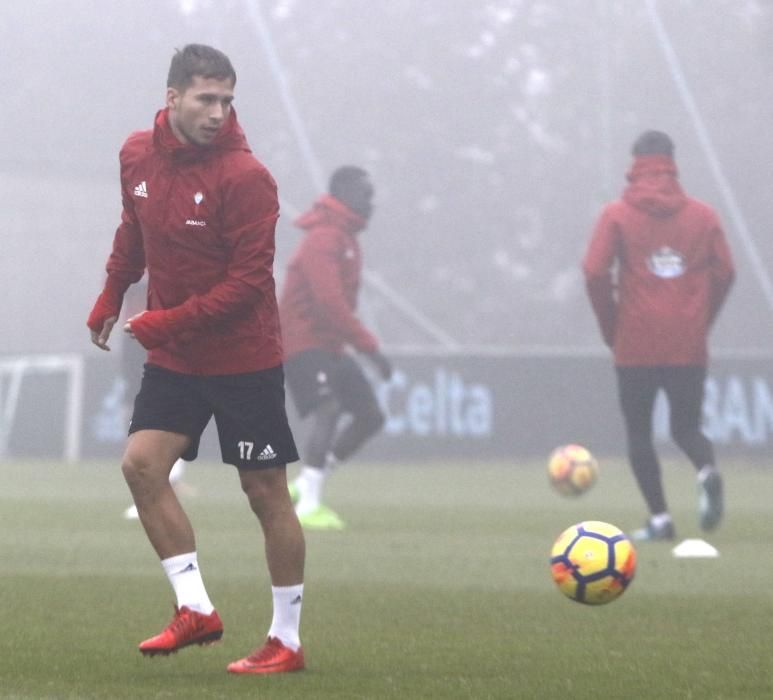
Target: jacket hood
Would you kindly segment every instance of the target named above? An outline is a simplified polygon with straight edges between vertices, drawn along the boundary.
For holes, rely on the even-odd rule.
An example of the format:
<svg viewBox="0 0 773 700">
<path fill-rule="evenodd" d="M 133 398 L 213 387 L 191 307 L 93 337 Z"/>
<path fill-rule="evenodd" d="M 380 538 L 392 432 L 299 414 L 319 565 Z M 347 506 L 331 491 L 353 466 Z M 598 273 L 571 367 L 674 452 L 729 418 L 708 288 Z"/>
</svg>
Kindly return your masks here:
<svg viewBox="0 0 773 700">
<path fill-rule="evenodd" d="M 627 203 L 654 216 L 668 216 L 679 210 L 686 202 L 687 198 L 678 180 L 678 174 L 676 166 L 672 158 L 665 155 L 646 155 L 636 157 L 631 168 L 627 174 L 629 184 L 624 191 L 623 198 Z"/>
<path fill-rule="evenodd" d="M 227 120 L 210 145 L 204 146 L 196 144 L 180 142 L 173 132 L 169 123 L 169 108 L 164 108 L 156 114 L 153 133 L 154 142 L 159 151 L 179 162 L 188 162 L 206 159 L 210 153 L 227 150 L 243 150 L 247 152 L 251 152 L 244 133 L 237 120 L 236 113 L 233 107 Z"/>
<path fill-rule="evenodd" d="M 311 209 L 297 218 L 294 223 L 300 228 L 307 230 L 319 226 L 328 226 L 337 228 L 351 234 L 357 233 L 365 228 L 367 221 L 333 196 L 326 194 L 320 197 L 313 205 Z"/>
</svg>

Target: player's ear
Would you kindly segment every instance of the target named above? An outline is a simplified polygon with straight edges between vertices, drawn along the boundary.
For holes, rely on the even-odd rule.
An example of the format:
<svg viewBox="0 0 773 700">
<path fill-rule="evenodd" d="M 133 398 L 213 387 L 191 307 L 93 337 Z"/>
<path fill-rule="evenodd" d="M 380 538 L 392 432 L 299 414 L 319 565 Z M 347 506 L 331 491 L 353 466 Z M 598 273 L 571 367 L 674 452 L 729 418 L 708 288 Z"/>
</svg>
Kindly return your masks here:
<svg viewBox="0 0 773 700">
<path fill-rule="evenodd" d="M 168 87 L 166 93 L 166 103 L 167 107 L 171 110 L 176 110 L 178 106 L 181 97 L 181 93 L 176 88 L 172 87 Z"/>
</svg>

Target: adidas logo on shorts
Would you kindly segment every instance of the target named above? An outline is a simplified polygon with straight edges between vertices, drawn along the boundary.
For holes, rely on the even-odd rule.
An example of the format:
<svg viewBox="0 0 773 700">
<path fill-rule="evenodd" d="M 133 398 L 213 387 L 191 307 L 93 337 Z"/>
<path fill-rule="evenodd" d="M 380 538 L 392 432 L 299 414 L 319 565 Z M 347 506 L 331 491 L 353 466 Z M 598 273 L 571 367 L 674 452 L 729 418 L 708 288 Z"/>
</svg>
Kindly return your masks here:
<svg viewBox="0 0 773 700">
<path fill-rule="evenodd" d="M 257 461 L 264 461 L 273 459 L 277 457 L 277 455 L 273 449 L 270 444 L 267 444 L 257 457 Z"/>
</svg>

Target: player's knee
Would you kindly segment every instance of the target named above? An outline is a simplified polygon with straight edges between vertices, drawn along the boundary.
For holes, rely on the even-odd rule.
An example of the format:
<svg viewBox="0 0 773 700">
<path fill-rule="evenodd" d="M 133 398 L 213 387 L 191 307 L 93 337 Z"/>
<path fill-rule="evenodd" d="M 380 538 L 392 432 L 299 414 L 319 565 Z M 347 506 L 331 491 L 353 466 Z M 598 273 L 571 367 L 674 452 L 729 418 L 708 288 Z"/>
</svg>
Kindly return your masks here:
<svg viewBox="0 0 773 700">
<path fill-rule="evenodd" d="M 342 415 L 343 409 L 339 401 L 335 397 L 331 396 L 320 403 L 315 410 L 315 415 L 319 421 L 337 422 Z"/>
<path fill-rule="evenodd" d="M 670 429 L 670 433 L 673 440 L 678 446 L 683 447 L 688 446 L 698 441 L 699 430 L 695 427 L 676 423 L 671 425 Z"/>
<path fill-rule="evenodd" d="M 629 446 L 628 450 L 629 458 L 633 463 L 639 463 L 652 460 L 655 452 L 654 445 L 651 439 L 642 436 L 642 437 L 629 440 Z"/>
<path fill-rule="evenodd" d="M 686 442 L 687 438 L 687 434 L 685 431 L 672 428 L 670 432 L 671 437 L 674 443 L 678 446 L 682 446 Z"/>
<path fill-rule="evenodd" d="M 152 470 L 149 461 L 145 459 L 140 455 L 128 453 L 123 457 L 121 467 L 124 478 L 130 484 L 145 481 L 151 476 Z"/>
<path fill-rule="evenodd" d="M 364 430 L 368 435 L 372 435 L 381 431 L 384 426 L 386 418 L 383 412 L 379 407 L 374 407 L 363 415 L 362 418 Z"/>
<path fill-rule="evenodd" d="M 274 470 L 242 472 L 241 477 L 241 487 L 247 497 L 253 511 L 260 517 L 264 515 L 272 507 L 285 501 L 289 502 L 287 491 L 286 475 L 285 470 Z"/>
<path fill-rule="evenodd" d="M 124 478 L 129 485 L 138 485 L 154 486 L 168 482 L 168 477 L 171 466 L 165 463 L 163 459 L 142 453 L 128 451 L 123 458 L 121 467 Z"/>
</svg>

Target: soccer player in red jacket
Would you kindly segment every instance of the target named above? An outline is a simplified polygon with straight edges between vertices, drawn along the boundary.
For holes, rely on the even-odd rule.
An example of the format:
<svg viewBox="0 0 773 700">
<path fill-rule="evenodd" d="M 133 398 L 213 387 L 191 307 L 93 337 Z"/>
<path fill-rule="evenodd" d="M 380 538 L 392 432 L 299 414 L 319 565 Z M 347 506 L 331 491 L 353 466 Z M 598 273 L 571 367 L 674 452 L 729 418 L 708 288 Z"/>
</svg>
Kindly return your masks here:
<svg viewBox="0 0 773 700">
<path fill-rule="evenodd" d="M 233 673 L 270 673 L 303 669 L 304 661 L 299 635 L 305 551 L 304 536 L 288 494 L 285 465 L 298 457 L 285 412 L 281 341 L 273 275 L 274 239 L 279 207 L 275 181 L 251 153 L 232 106 L 236 76 L 228 57 L 214 48 L 193 44 L 174 54 L 169 71 L 165 107 L 156 116 L 153 129 L 130 134 L 120 153 L 123 212 L 107 264 L 107 281 L 87 321 L 93 343 L 105 350 L 128 286 L 148 274 L 147 310 L 128 318 L 123 331 L 149 351 L 139 393 L 136 398 L 122 468 L 147 535 L 178 598 L 173 621 L 159 634 L 138 645 L 144 655 L 168 654 L 189 645 L 210 643 L 221 638 L 224 628 L 203 584 L 192 527 L 169 482 L 169 472 L 177 459 L 194 460 L 202 431 L 214 415 L 224 462 L 237 468 L 242 488 L 262 528 L 273 597 L 273 617 L 266 641 L 255 652 L 227 666 Z"/>
<path fill-rule="evenodd" d="M 331 175 L 328 192 L 295 222 L 305 233 L 289 263 L 279 305 L 284 343 L 287 383 L 300 417 L 312 416 L 312 425 L 304 456 L 305 463 L 291 489 L 301 523 L 306 529 L 343 529 L 344 523 L 335 512 L 321 503 L 323 485 L 336 464 L 348 458 L 383 427 L 384 418 L 371 385 L 359 364 L 348 351 L 353 350 L 368 358 L 384 380 L 391 376 L 391 365 L 380 351 L 378 341 L 355 314 L 362 266 L 358 235 L 366 226 L 372 212 L 373 187 L 366 171 L 354 166 L 342 166 Z M 342 425 L 344 415 L 351 419 Z"/>
<path fill-rule="evenodd" d="M 612 349 L 616 368 L 619 398 L 626 429 L 629 460 L 651 515 L 644 528 L 633 533 L 638 540 L 671 540 L 676 534 L 664 495 L 660 464 L 653 444 L 652 417 L 657 392 L 663 388 L 669 403 L 671 436 L 696 469 L 700 495 L 699 522 L 702 530 L 713 530 L 723 516 L 723 487 L 712 444 L 700 428 L 707 363 L 707 336 L 733 282 L 735 268 L 717 215 L 711 207 L 685 194 L 677 178 L 673 144 L 667 133 L 646 131 L 634 142 L 632 152 L 634 159 L 622 198 L 605 206 L 594 230 L 583 264 L 587 290 L 605 343 Z"/>
</svg>

